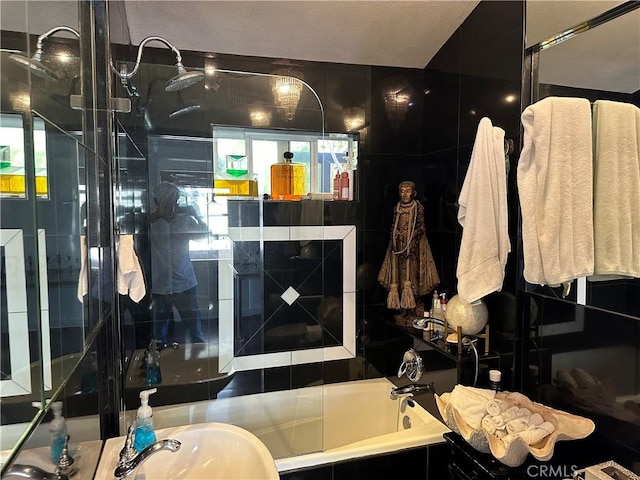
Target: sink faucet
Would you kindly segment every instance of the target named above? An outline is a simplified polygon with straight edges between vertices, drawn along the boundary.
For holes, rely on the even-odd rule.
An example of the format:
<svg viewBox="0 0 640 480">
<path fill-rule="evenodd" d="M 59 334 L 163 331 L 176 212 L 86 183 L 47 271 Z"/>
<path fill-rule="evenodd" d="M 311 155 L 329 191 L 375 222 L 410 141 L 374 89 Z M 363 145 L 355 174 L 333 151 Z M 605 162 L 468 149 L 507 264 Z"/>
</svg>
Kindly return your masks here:
<svg viewBox="0 0 640 480">
<path fill-rule="evenodd" d="M 7 471 L 4 477 L 5 479 L 18 478 L 34 480 L 68 480 L 69 478 L 66 474 L 60 473 L 57 468 L 53 473 L 47 472 L 39 467 L 19 464 L 13 464 Z"/>
<path fill-rule="evenodd" d="M 428 392 L 435 393 L 433 382 L 427 384 L 414 384 L 416 383 L 409 384 L 403 387 L 395 387 L 391 389 L 390 396 L 391 400 L 395 400 L 404 395 L 413 396 L 413 394 L 424 392 Z"/>
<path fill-rule="evenodd" d="M 131 424 L 128 429 L 124 447 L 120 452 L 118 465 L 115 470 L 114 476 L 119 479 L 125 478 L 133 474 L 144 461 L 158 451 L 167 450 L 174 452 L 178 451 L 182 445 L 178 440 L 172 439 L 166 439 L 158 441 L 145 448 L 140 452 L 137 452 L 133 446 L 133 436 L 134 428 Z"/>
<path fill-rule="evenodd" d="M 23 478 L 33 480 L 68 480 L 77 473 L 77 469 L 71 467 L 75 460 L 68 454 L 68 445 L 69 437 L 67 435 L 60 460 L 53 473 L 50 473 L 38 467 L 29 465 L 15 464 L 10 467 L 3 478 L 7 479 L 14 478 Z"/>
</svg>

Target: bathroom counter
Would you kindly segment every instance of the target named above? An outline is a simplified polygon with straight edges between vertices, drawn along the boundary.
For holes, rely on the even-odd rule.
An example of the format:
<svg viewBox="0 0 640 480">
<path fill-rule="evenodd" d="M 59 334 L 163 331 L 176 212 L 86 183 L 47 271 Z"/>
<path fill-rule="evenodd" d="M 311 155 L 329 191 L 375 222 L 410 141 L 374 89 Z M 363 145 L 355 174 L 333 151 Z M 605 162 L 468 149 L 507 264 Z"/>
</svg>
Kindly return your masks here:
<svg viewBox="0 0 640 480">
<path fill-rule="evenodd" d="M 102 440 L 93 440 L 69 444 L 70 454 L 74 459 L 73 467 L 79 470 L 73 477 L 74 480 L 89 480 L 93 479 L 98 465 L 103 444 Z M 50 473 L 55 470 L 55 466 L 50 459 L 50 448 L 47 446 L 22 450 L 16 459 L 13 463 L 38 467 Z M 4 463 L 5 458 L 9 455 L 9 451 L 2 451 L 0 454 L 0 462 Z"/>
</svg>

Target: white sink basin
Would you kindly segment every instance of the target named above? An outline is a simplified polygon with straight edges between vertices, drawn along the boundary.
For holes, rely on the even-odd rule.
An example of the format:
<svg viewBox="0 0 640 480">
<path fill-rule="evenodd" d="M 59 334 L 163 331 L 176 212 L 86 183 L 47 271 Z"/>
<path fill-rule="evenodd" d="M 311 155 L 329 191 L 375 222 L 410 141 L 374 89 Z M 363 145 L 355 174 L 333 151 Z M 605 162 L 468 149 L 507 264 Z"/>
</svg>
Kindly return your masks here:
<svg viewBox="0 0 640 480">
<path fill-rule="evenodd" d="M 180 441 L 182 446 L 177 452 L 159 451 L 148 458 L 141 466 L 137 475 L 144 475 L 146 479 L 162 480 L 185 479 L 227 480 L 244 479 L 280 479 L 274 460 L 265 445 L 255 436 L 246 430 L 229 424 L 217 423 L 208 423 L 161 429 L 156 431 L 157 440 L 171 438 Z M 95 478 L 105 479 L 113 478 L 118 459 L 118 455 L 124 443 L 124 437 L 111 438 L 106 442 Z M 135 479 L 136 475 L 132 475 L 128 478 Z"/>
</svg>

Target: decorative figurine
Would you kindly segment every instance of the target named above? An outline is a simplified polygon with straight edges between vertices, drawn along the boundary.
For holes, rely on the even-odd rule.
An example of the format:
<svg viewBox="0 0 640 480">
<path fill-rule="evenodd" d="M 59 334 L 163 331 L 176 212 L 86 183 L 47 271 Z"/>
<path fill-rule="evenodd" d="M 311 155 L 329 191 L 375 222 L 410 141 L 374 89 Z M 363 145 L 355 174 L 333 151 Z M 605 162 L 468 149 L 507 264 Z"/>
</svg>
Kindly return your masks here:
<svg viewBox="0 0 640 480">
<path fill-rule="evenodd" d="M 378 281 L 388 290 L 387 307 L 393 310 L 403 310 L 401 317 L 404 319 L 404 323 L 411 322 L 416 315 L 415 309 L 421 305 L 419 297 L 429 293 L 440 281 L 429 245 L 427 240 L 423 206 L 416 200 L 416 188 L 414 183 L 410 181 L 404 181 L 399 184 L 399 192 L 400 200 L 394 209 L 391 237 L 381 269 L 378 275 Z M 403 287 L 400 294 L 399 286 Z"/>
</svg>

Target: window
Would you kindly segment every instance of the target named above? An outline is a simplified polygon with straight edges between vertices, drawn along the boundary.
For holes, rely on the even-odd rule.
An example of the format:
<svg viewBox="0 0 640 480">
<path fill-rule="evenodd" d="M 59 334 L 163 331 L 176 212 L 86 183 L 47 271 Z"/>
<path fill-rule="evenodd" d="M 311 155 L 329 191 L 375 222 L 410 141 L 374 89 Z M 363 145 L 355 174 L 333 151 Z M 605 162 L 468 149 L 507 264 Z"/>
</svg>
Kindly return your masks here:
<svg viewBox="0 0 640 480">
<path fill-rule="evenodd" d="M 230 178 L 227 172 L 227 155 L 241 155 L 247 157 L 247 178 L 256 178 L 258 183 L 257 191 L 258 195 L 271 193 L 271 165 L 280 162 L 285 151 L 294 153 L 293 162 L 305 165 L 306 180 L 305 184 L 307 192 L 330 195 L 332 191 L 332 180 L 338 168 L 342 169 L 348 158 L 351 159 L 352 167 L 356 169 L 357 155 L 357 137 L 349 134 L 323 134 L 296 132 L 284 132 L 273 130 L 247 129 L 213 126 L 214 150 L 214 174 L 216 179 Z"/>
<path fill-rule="evenodd" d="M 19 114 L 0 114 L 0 198 L 26 198 L 25 155 L 23 117 Z M 33 118 L 33 133 L 36 193 L 39 198 L 48 198 L 47 162 L 46 151 L 46 137 L 43 119 Z"/>
</svg>

